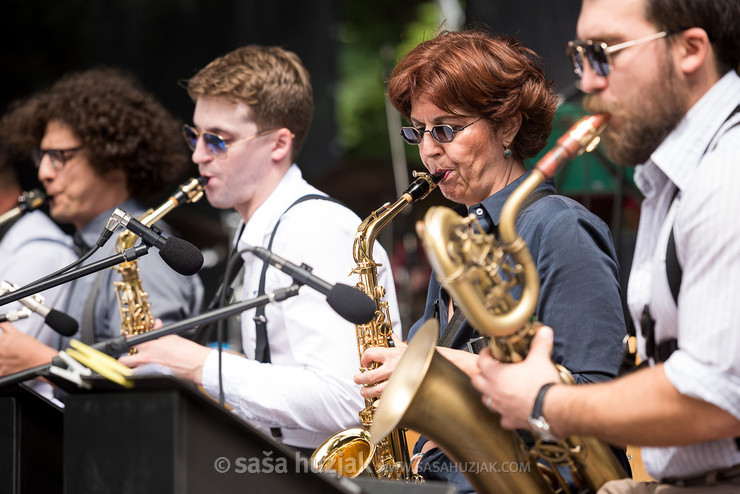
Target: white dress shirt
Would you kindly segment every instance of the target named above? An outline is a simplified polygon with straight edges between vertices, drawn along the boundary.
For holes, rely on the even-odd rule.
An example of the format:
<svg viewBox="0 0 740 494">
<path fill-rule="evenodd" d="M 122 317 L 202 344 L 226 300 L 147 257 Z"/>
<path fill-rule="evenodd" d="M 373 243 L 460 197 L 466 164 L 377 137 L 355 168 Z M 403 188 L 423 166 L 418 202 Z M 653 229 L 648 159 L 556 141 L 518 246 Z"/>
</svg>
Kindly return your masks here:
<svg viewBox="0 0 740 494">
<path fill-rule="evenodd" d="M 690 109 L 686 116 L 651 156 L 651 160 L 636 169 L 635 181 L 644 195 L 635 252 L 628 290 L 628 305 L 638 331 L 638 349 L 642 358 L 646 359 L 644 338 L 639 333 L 640 317 L 644 306 L 648 303 L 655 322 L 656 343 L 675 337 L 679 347 L 665 363 L 666 376 L 680 393 L 714 404 L 740 419 L 740 261 L 740 185 L 740 126 L 727 129 L 740 120 L 740 112 L 727 121 L 728 116 L 740 102 L 740 79 L 734 71 L 726 75 Z M 656 478 L 687 477 L 740 463 L 740 452 L 732 437 L 721 440 L 680 447 L 644 448 L 642 454 L 647 471 Z M 674 229 L 677 256 L 683 271 L 677 309 L 666 278 L 666 248 L 671 229 Z M 681 192 L 672 207 L 671 202 L 676 186 Z"/>
<path fill-rule="evenodd" d="M 241 313 L 242 345 L 247 358 L 231 354 L 223 354 L 223 380 L 225 400 L 240 415 L 264 432 L 273 427 L 280 427 L 285 444 L 313 449 L 335 432 L 361 424 L 358 413 L 365 405 L 352 378 L 360 366 L 355 326 L 338 316 L 328 304 L 324 295 L 304 285 L 297 296 L 265 306 L 271 364 L 254 361 L 255 339 L 254 309 Z M 354 287 L 359 277 L 350 273 L 356 266 L 353 257 L 353 242 L 360 220 L 351 210 L 328 200 L 308 200 L 292 208 L 281 220 L 270 251 L 297 265 L 305 263 L 313 268 L 313 274 L 330 283 L 343 283 Z M 293 165 L 273 192 L 250 219 L 238 243 L 239 250 L 249 245 L 267 247 L 271 233 L 279 217 L 297 199 L 307 194 L 323 194 L 304 180 L 298 167 Z M 375 245 L 374 258 L 378 266 L 378 284 L 386 289 L 394 333 L 401 334 L 400 319 L 389 259 L 382 247 Z M 244 254 L 245 272 L 242 298 L 246 299 L 256 297 L 263 262 L 251 254 Z M 217 351 L 213 351 L 206 361 L 203 371 L 203 387 L 214 396 L 218 395 Z M 293 282 L 290 277 L 272 266 L 267 269 L 265 293 L 289 286 Z"/>
</svg>

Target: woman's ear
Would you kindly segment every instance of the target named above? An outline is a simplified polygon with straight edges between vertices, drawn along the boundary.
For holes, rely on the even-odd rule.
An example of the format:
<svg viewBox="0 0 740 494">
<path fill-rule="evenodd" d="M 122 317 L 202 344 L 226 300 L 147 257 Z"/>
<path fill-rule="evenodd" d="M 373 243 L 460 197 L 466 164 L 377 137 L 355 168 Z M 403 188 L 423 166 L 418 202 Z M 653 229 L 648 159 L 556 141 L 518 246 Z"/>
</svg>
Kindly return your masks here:
<svg viewBox="0 0 740 494">
<path fill-rule="evenodd" d="M 519 112 L 516 115 L 507 121 L 504 125 L 500 127 L 498 132 L 502 143 L 507 147 L 511 145 L 521 126 L 522 120 L 522 116 Z"/>
</svg>

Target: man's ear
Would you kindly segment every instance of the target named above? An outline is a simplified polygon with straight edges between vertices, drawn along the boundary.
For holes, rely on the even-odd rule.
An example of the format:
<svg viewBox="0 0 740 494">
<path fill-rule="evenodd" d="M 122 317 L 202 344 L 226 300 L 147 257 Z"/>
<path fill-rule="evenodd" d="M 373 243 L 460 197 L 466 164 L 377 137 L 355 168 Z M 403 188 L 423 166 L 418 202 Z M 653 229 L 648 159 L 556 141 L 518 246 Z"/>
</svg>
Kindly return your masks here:
<svg viewBox="0 0 740 494">
<path fill-rule="evenodd" d="M 290 130 L 286 128 L 281 128 L 275 131 L 276 137 L 273 142 L 272 155 L 272 159 L 279 162 L 285 160 L 287 156 L 288 161 L 292 161 L 291 156 L 294 136 Z"/>
<path fill-rule="evenodd" d="M 692 74 L 707 62 L 707 58 L 712 56 L 711 45 L 705 30 L 701 28 L 695 27 L 686 30 L 681 33 L 677 33 L 674 42 L 676 46 L 674 52 L 678 59 L 678 66 L 683 73 L 687 74 Z"/>
</svg>

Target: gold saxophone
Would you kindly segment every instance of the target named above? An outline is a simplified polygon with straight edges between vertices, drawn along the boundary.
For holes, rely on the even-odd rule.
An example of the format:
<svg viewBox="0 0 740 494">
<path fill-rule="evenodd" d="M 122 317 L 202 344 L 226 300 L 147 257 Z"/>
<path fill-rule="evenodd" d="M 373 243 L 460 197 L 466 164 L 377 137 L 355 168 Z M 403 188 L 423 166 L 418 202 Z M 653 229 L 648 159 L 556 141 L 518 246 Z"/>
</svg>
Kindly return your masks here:
<svg viewBox="0 0 740 494">
<path fill-rule="evenodd" d="M 155 323 L 152 315 L 147 293 L 142 286 L 137 259 L 120 263 L 112 268 L 121 274 L 123 280 L 114 282 L 118 299 L 121 317 L 121 335 L 136 335 L 150 331 Z M 137 219 L 145 226 L 150 226 L 179 205 L 198 201 L 204 195 L 203 187 L 208 180 L 203 177 L 188 179 L 185 183 L 181 184 L 173 195 L 156 209 L 151 209 Z M 121 253 L 127 249 L 133 247 L 138 237 L 133 233 L 127 230 L 118 237 L 116 245 L 116 252 Z M 130 353 L 135 353 L 135 349 L 131 348 Z"/>
<path fill-rule="evenodd" d="M 363 427 L 347 429 L 332 436 L 322 443 L 313 453 L 310 460 L 312 468 L 319 471 L 333 471 L 338 475 L 354 478 L 362 473 L 379 478 L 405 481 L 416 480 L 411 472 L 409 456 L 404 429 L 392 429 L 375 445 L 370 439 L 368 430 L 372 424 L 377 398 L 366 398 L 364 409 L 359 412 Z M 358 227 L 353 247 L 354 259 L 357 265 L 352 272 L 358 274 L 360 280 L 356 286 L 375 300 L 376 308 L 375 315 L 369 323 L 355 326 L 360 357 L 369 347 L 393 347 L 392 332 L 388 310 L 388 302 L 383 300 L 385 289 L 377 283 L 377 265 L 373 259 L 373 246 L 380 231 L 409 204 L 425 198 L 437 185 L 444 175 L 440 173 L 433 176 L 426 173 L 414 171 L 415 179 L 400 198 L 393 205 L 387 203 L 369 215 Z M 373 363 L 367 368 L 360 368 L 362 372 L 377 368 L 378 363 Z"/>
<path fill-rule="evenodd" d="M 433 439 L 459 464 L 469 467 L 462 471 L 477 491 L 504 493 L 570 493 L 571 489 L 558 471 L 557 466 L 568 466 L 579 490 L 595 491 L 608 480 L 625 477 L 626 473 L 606 445 L 592 438 L 571 436 L 555 443 L 546 443 L 536 438 L 534 447 L 527 452 L 519 436 L 500 427 L 500 415 L 490 412 L 481 402 L 481 397 L 465 374 L 435 351 L 439 328 L 436 319 L 426 322 L 413 338 L 387 385 L 370 432 L 374 441 L 384 436 L 389 427 L 407 426 Z M 461 218 L 449 208 L 430 208 L 419 231 L 433 267 L 442 284 L 458 304 L 469 322 L 480 332 L 491 337 L 491 351 L 499 361 L 516 362 L 525 358 L 539 322 L 532 321 L 539 295 L 539 275 L 526 244 L 515 229 L 516 217 L 524 200 L 541 183 L 555 174 L 559 167 L 584 151 L 593 150 L 609 118 L 603 114 L 583 118 L 557 141 L 557 145 L 540 160 L 530 174 L 507 200 L 501 212 L 498 231 L 500 240 L 489 234 L 474 232 L 475 217 Z M 517 462 L 519 475 L 502 474 L 489 467 L 494 461 Z M 572 377 L 566 369 L 559 366 L 562 382 L 573 383 Z M 515 301 L 509 291 L 519 285 L 523 294 Z M 534 462 L 539 459 L 548 465 L 544 468 Z"/>
</svg>

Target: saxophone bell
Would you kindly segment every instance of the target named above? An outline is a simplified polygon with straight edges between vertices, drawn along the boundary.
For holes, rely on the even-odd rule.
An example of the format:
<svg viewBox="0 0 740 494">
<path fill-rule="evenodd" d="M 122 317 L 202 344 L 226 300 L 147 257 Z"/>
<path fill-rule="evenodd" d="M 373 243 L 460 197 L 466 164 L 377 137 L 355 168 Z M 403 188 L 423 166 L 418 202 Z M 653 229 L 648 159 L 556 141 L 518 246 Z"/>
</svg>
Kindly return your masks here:
<svg viewBox="0 0 740 494">
<path fill-rule="evenodd" d="M 544 494 L 550 492 L 549 486 L 541 476 L 524 474 L 537 471 L 537 466 L 527 454 L 518 437 L 500 426 L 500 416 L 491 412 L 482 403 L 480 393 L 473 388 L 468 377 L 454 365 L 435 350 L 439 335 L 439 323 L 433 318 L 424 323 L 412 339 L 388 382 L 380 401 L 370 432 L 372 442 L 381 441 L 388 433 L 400 424 L 434 440 L 455 461 L 477 492 Z M 485 475 L 472 475 L 476 471 L 493 472 L 492 463 L 505 458 L 517 462 L 518 475 L 499 474 Z M 449 427 L 452 419 L 456 427 Z"/>
</svg>

